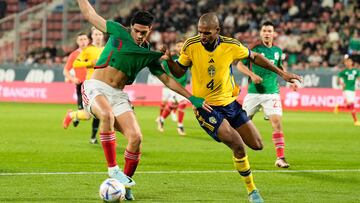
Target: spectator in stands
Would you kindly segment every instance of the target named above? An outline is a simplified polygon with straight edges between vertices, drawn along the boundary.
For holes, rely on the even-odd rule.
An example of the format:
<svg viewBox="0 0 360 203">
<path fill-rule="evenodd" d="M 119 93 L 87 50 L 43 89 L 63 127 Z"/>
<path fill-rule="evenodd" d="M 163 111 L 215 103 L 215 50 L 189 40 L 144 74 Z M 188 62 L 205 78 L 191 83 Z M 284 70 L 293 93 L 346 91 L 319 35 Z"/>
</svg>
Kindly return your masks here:
<svg viewBox="0 0 360 203">
<path fill-rule="evenodd" d="M 159 44 L 168 43 L 173 44 L 177 41 L 171 36 L 176 35 L 187 38 L 196 35 L 196 20 L 203 11 L 215 11 L 222 22 L 224 35 L 236 38 L 245 44 L 252 44 L 258 35 L 258 23 L 266 19 L 271 19 L 279 29 L 278 37 L 275 41 L 284 51 L 284 53 L 304 50 L 310 47 L 310 52 L 308 56 L 314 55 L 318 45 L 325 47 L 328 51 L 320 51 L 320 55 L 323 59 L 322 64 L 334 64 L 334 58 L 330 58 L 331 54 L 337 50 L 340 54 L 353 53 L 360 53 L 360 40 L 359 36 L 360 22 L 359 1 L 340 0 L 304 1 L 297 0 L 293 1 L 282 1 L 274 0 L 270 1 L 256 0 L 236 1 L 233 3 L 227 0 L 216 1 L 212 0 L 203 0 L 199 1 L 189 0 L 185 1 L 179 0 L 171 0 L 167 1 L 155 0 L 151 0 L 143 3 L 131 10 L 129 16 L 123 16 L 115 17 L 116 21 L 126 25 L 130 23 L 130 16 L 139 10 L 146 9 L 156 16 L 157 21 L 154 24 L 154 28 L 158 33 L 153 33 L 154 37 L 150 36 L 152 45 L 157 48 Z M 337 45 L 336 49 L 330 49 L 335 42 Z M 6 1 L 0 0 L 0 11 L 2 8 L 1 4 Z M 76 5 L 73 1 L 69 1 L 70 8 L 72 4 Z M 304 61 L 305 66 L 309 66 L 309 62 Z M 18 0 L 20 1 L 26 5 L 26 0 Z M 296 46 L 294 51 L 289 49 Z M 5 12 L 0 12 L 0 15 L 4 15 Z M 54 57 L 59 56 L 59 54 L 51 56 Z M 295 67 L 300 64 L 294 64 Z M 292 67 L 292 63 L 288 64 Z"/>
<path fill-rule="evenodd" d="M 34 54 L 29 54 L 26 59 L 24 63 L 26 66 L 29 66 L 34 64 L 35 63 L 35 59 Z"/>
<path fill-rule="evenodd" d="M 7 8 L 7 2 L 3 0 L 0 0 L 0 19 L 4 17 L 5 17 Z"/>
<path fill-rule="evenodd" d="M 308 62 L 310 63 L 310 67 L 316 68 L 321 66 L 320 65 L 323 59 L 320 54 L 319 51 L 320 50 L 317 50 L 311 54 L 308 58 Z"/>
<path fill-rule="evenodd" d="M 338 49 L 335 49 L 335 51 L 334 49 L 330 55 L 329 60 L 329 66 L 334 67 L 341 63 L 341 62 L 343 58 L 343 56 Z"/>
<path fill-rule="evenodd" d="M 18 0 L 19 10 L 20 12 L 26 9 L 27 9 L 28 4 L 27 6 L 28 3 L 27 0 Z"/>
</svg>

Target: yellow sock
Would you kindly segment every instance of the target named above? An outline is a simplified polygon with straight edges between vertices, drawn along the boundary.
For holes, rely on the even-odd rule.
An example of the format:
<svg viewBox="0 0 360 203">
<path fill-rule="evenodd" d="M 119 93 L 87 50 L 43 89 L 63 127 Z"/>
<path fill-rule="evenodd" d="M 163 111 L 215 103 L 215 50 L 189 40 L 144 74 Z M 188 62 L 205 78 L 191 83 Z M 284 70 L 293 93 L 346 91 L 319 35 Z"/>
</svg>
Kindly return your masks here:
<svg viewBox="0 0 360 203">
<path fill-rule="evenodd" d="M 79 111 L 75 111 L 71 112 L 71 118 L 74 120 L 89 120 L 91 116 L 90 115 L 89 113 L 84 110 L 77 110 Z"/>
<path fill-rule="evenodd" d="M 244 180 L 248 193 L 250 193 L 254 190 L 256 189 L 250 167 L 250 166 L 247 155 L 245 157 L 238 159 L 234 157 L 233 158 L 234 165 L 236 169 L 242 177 Z"/>
</svg>

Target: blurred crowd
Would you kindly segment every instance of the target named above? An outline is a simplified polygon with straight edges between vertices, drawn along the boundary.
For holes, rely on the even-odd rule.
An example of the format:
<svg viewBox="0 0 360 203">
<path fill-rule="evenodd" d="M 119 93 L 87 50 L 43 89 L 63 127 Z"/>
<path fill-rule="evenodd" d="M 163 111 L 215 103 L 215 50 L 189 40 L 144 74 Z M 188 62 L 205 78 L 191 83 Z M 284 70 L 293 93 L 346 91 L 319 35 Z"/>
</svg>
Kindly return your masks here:
<svg viewBox="0 0 360 203">
<path fill-rule="evenodd" d="M 130 13 L 133 13 L 140 9 L 148 10 L 156 16 L 156 23 L 150 41 L 156 46 L 165 43 L 173 43 L 179 38 L 185 38 L 196 35 L 197 32 L 196 27 L 198 19 L 202 13 L 212 11 L 217 13 L 222 23 L 222 34 L 228 36 L 236 38 L 246 45 L 249 45 L 258 39 L 259 35 L 259 26 L 263 20 L 270 20 L 276 24 L 277 37 L 275 43 L 283 49 L 287 56 L 283 64 L 293 69 L 303 69 L 327 67 L 337 67 L 342 61 L 344 54 L 360 54 L 360 5 L 358 1 L 354 0 L 324 0 L 320 1 L 304 0 L 245 0 L 241 1 L 219 0 L 169 0 L 165 1 L 159 0 L 151 0 L 136 8 Z M 116 20 L 125 24 L 129 24 L 129 17 L 125 18 L 117 17 Z"/>
<path fill-rule="evenodd" d="M 221 21 L 222 29 L 222 35 L 233 37 L 239 40 L 245 45 L 249 45 L 259 38 L 259 26 L 263 20 L 270 20 L 276 24 L 276 44 L 283 50 L 286 55 L 284 66 L 294 70 L 301 70 L 313 68 L 325 68 L 329 67 L 337 69 L 342 62 L 344 54 L 360 54 L 360 3 L 356 0 L 323 0 L 319 1 L 305 0 L 244 0 L 240 1 L 222 0 L 149 0 L 132 10 L 128 16 L 116 16 L 115 20 L 125 25 L 129 25 L 130 16 L 138 10 L 147 10 L 155 16 L 156 22 L 149 40 L 156 50 L 162 44 L 167 44 L 171 47 L 177 40 L 197 35 L 197 22 L 200 15 L 206 12 L 216 12 Z M 42 63 L 51 64 L 63 63 L 71 49 L 67 47 L 57 47 L 56 51 L 47 49 L 41 50 L 30 55 L 33 61 Z"/>
</svg>

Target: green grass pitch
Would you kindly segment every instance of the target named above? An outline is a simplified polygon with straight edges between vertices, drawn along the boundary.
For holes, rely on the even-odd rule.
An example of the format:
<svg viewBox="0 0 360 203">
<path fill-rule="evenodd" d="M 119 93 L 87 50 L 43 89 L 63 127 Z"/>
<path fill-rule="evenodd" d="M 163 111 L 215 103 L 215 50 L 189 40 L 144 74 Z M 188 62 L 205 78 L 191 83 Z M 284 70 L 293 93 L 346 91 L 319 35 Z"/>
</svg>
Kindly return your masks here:
<svg viewBox="0 0 360 203">
<path fill-rule="evenodd" d="M 67 108 L 76 108 L 72 105 L 24 104 L 0 103 L 0 202 L 101 202 L 98 195 L 99 184 L 106 178 L 106 166 L 101 145 L 88 144 L 91 122 L 81 122 L 77 128 L 62 129 L 62 120 Z M 283 123 L 286 142 L 286 156 L 292 168 L 284 170 L 274 167 L 275 154 L 271 138 L 270 124 L 262 119 L 262 112 L 253 119 L 263 137 L 265 148 L 261 151 L 254 151 L 247 149 L 256 184 L 266 202 L 280 203 L 285 202 L 299 203 L 310 202 L 344 202 L 351 203 L 360 202 L 360 127 L 354 127 L 349 113 L 334 114 L 330 113 L 284 112 Z M 176 124 L 169 119 L 165 122 L 165 133 L 157 132 L 155 120 L 159 110 L 155 107 L 136 107 L 136 113 L 144 136 L 142 160 L 134 177 L 137 183 L 133 190 L 138 203 L 173 202 L 201 202 L 205 203 L 216 202 L 226 203 L 247 202 L 245 188 L 239 176 L 234 170 L 230 150 L 223 145 L 212 140 L 198 125 L 190 109 L 186 110 L 185 121 L 186 137 L 179 137 L 176 132 Z M 118 163 L 122 166 L 125 141 L 121 134 L 117 134 Z"/>
</svg>

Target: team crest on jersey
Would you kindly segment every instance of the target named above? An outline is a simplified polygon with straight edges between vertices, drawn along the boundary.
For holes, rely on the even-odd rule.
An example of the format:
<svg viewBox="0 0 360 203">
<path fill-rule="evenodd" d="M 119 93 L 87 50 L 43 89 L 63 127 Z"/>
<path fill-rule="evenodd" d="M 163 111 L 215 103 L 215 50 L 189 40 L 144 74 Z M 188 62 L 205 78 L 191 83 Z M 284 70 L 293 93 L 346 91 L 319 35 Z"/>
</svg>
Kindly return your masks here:
<svg viewBox="0 0 360 203">
<path fill-rule="evenodd" d="M 208 73 L 210 77 L 214 77 L 216 72 L 216 70 L 214 66 L 212 65 L 211 64 L 208 68 Z"/>
<path fill-rule="evenodd" d="M 217 122 L 216 118 L 212 116 L 210 117 L 209 118 L 209 122 L 213 124 L 216 124 Z"/>
<path fill-rule="evenodd" d="M 275 52 L 274 55 L 275 60 L 279 60 L 280 56 L 278 52 Z"/>
</svg>

